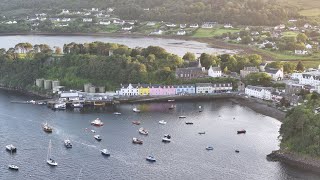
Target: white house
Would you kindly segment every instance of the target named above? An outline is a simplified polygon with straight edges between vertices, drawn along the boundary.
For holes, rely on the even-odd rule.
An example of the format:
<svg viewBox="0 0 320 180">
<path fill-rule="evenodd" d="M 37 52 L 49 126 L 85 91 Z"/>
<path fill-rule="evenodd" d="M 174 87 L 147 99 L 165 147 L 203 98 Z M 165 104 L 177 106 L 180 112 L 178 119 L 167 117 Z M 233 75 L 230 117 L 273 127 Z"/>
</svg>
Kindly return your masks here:
<svg viewBox="0 0 320 180">
<path fill-rule="evenodd" d="M 274 27 L 274 30 L 280 30 L 285 29 L 286 26 L 284 24 L 280 24 L 280 25 Z"/>
<path fill-rule="evenodd" d="M 122 30 L 129 31 L 133 29 L 133 26 L 126 26 L 122 27 Z"/>
<path fill-rule="evenodd" d="M 313 27 L 311 25 L 307 23 L 307 24 L 304 25 L 305 30 L 306 29 L 311 28 Z"/>
<path fill-rule="evenodd" d="M 180 28 L 182 29 L 187 27 L 187 24 L 180 24 Z"/>
<path fill-rule="evenodd" d="M 154 22 L 149 22 L 145 25 L 150 26 L 155 26 L 157 24 Z"/>
<path fill-rule="evenodd" d="M 137 84 L 131 84 L 127 85 L 121 85 L 121 88 L 118 93 L 119 93 L 120 96 L 138 96 L 139 94 L 139 85 Z"/>
<path fill-rule="evenodd" d="M 190 26 L 188 27 L 193 28 L 198 28 L 200 26 L 197 24 L 190 24 Z"/>
<path fill-rule="evenodd" d="M 306 47 L 306 49 L 312 49 L 312 45 L 308 44 L 304 47 Z"/>
<path fill-rule="evenodd" d="M 282 80 L 284 76 L 283 70 L 281 69 L 269 68 L 265 68 L 265 73 L 269 74 L 272 78 L 272 80 L 277 81 Z"/>
<path fill-rule="evenodd" d="M 112 23 L 109 21 L 100 21 L 99 24 L 102 25 L 110 25 Z"/>
<path fill-rule="evenodd" d="M 211 65 L 208 71 L 208 76 L 213 77 L 221 77 L 222 74 L 221 69 L 220 67 L 213 67 Z"/>
<path fill-rule="evenodd" d="M 224 28 L 229 29 L 229 28 L 233 28 L 234 27 L 230 24 L 226 24 L 225 23 Z"/>
<path fill-rule="evenodd" d="M 69 18 L 64 18 L 60 20 L 62 21 L 60 22 L 70 22 L 72 20 Z"/>
<path fill-rule="evenodd" d="M 176 93 L 177 95 L 184 94 L 195 94 L 196 92 L 196 88 L 194 84 L 188 84 L 184 85 L 176 85 L 175 87 Z"/>
<path fill-rule="evenodd" d="M 186 31 L 182 30 L 179 30 L 177 33 L 177 35 L 182 35 L 180 36 L 186 35 Z"/>
<path fill-rule="evenodd" d="M 212 84 L 212 89 L 213 93 L 217 93 L 228 92 L 232 91 L 233 87 L 232 88 L 232 83 L 216 83 Z"/>
<path fill-rule="evenodd" d="M 59 14 L 70 14 L 69 10 L 63 9 L 61 13 Z"/>
<path fill-rule="evenodd" d="M 93 19 L 91 18 L 83 18 L 83 22 L 92 22 Z"/>
<path fill-rule="evenodd" d="M 172 24 L 174 23 L 170 24 L 166 24 L 167 27 L 176 27 L 176 24 Z"/>
<path fill-rule="evenodd" d="M 213 28 L 213 25 L 212 24 L 205 23 L 200 27 L 205 29 L 209 29 Z"/>
<path fill-rule="evenodd" d="M 152 35 L 160 35 L 164 32 L 162 30 L 158 30 L 153 32 L 149 33 Z"/>
<path fill-rule="evenodd" d="M 248 85 L 245 89 L 245 93 L 246 95 L 260 99 L 267 100 L 271 100 L 272 98 L 272 94 L 271 96 L 272 90 L 272 88 L 268 87 L 264 87 L 254 86 Z"/>
<path fill-rule="evenodd" d="M 293 73 L 291 77 L 293 79 L 297 79 L 299 80 L 299 84 L 306 85 L 310 85 L 315 87 L 320 85 L 320 71 L 311 71 L 313 72 L 297 73 Z"/>
<path fill-rule="evenodd" d="M 196 94 L 209 94 L 213 93 L 212 83 L 196 83 Z"/>
<path fill-rule="evenodd" d="M 100 10 L 97 8 L 92 8 L 91 11 L 95 11 L 95 12 Z"/>
<path fill-rule="evenodd" d="M 73 101 L 79 101 L 80 97 L 79 93 L 75 92 L 63 92 L 60 94 L 60 98 L 62 98 L 66 100 Z"/>
</svg>

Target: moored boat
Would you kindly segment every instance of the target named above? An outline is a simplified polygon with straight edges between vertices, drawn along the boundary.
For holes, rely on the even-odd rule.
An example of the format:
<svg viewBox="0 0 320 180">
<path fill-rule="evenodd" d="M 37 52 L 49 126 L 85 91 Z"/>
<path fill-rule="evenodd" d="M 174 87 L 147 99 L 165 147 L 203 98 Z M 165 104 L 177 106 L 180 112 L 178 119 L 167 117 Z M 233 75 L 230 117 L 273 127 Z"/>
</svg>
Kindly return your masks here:
<svg viewBox="0 0 320 180">
<path fill-rule="evenodd" d="M 160 124 L 164 125 L 168 122 L 163 121 L 165 120 L 160 120 L 159 123 Z"/>
<path fill-rule="evenodd" d="M 186 116 L 179 116 L 179 118 L 186 118 Z"/>
<path fill-rule="evenodd" d="M 70 140 L 69 139 L 65 139 L 67 140 L 64 140 L 64 144 L 66 148 L 72 148 L 72 144 Z"/>
<path fill-rule="evenodd" d="M 136 107 L 134 107 L 133 110 L 133 112 L 140 113 L 142 111 Z"/>
<path fill-rule="evenodd" d="M 205 132 L 205 131 L 201 132 L 199 132 L 197 133 L 201 135 L 206 133 Z"/>
<path fill-rule="evenodd" d="M 73 108 L 83 108 L 83 104 L 82 104 L 78 102 L 74 103 L 72 103 L 71 106 Z"/>
<path fill-rule="evenodd" d="M 117 115 L 121 115 L 121 113 L 119 112 L 115 112 L 112 114 Z"/>
<path fill-rule="evenodd" d="M 189 125 L 193 125 L 193 122 L 185 122 L 185 124 Z"/>
<path fill-rule="evenodd" d="M 53 129 L 52 126 L 51 128 L 47 122 L 43 124 L 42 127 L 44 131 L 48 133 L 52 133 Z"/>
<path fill-rule="evenodd" d="M 99 136 L 101 135 L 95 135 L 94 137 L 97 141 L 101 141 L 103 139 Z"/>
<path fill-rule="evenodd" d="M 11 170 L 17 170 L 15 171 L 19 170 L 19 167 L 15 165 L 11 164 L 7 166 L 9 167 L 8 168 Z"/>
<path fill-rule="evenodd" d="M 148 131 L 142 127 L 139 129 L 139 133 L 144 135 L 148 135 Z"/>
<path fill-rule="evenodd" d="M 102 126 L 105 124 L 98 118 L 94 120 L 91 122 L 91 125 L 98 126 Z"/>
<path fill-rule="evenodd" d="M 63 102 L 55 104 L 54 103 L 53 109 L 56 110 L 65 110 L 66 108 L 66 103 L 61 103 Z"/>
<path fill-rule="evenodd" d="M 234 151 L 237 153 L 241 152 L 237 149 Z"/>
<path fill-rule="evenodd" d="M 139 121 L 132 121 L 132 124 L 139 125 L 142 123 Z"/>
<path fill-rule="evenodd" d="M 156 159 L 152 156 L 148 156 L 146 159 L 147 161 L 152 162 L 156 162 Z"/>
<path fill-rule="evenodd" d="M 6 150 L 12 152 L 16 152 L 17 150 L 17 148 L 11 144 L 6 146 Z"/>
<path fill-rule="evenodd" d="M 108 149 L 102 149 L 101 152 L 102 155 L 106 156 L 110 156 L 110 151 L 109 153 Z"/>
<path fill-rule="evenodd" d="M 168 102 L 174 102 L 176 100 L 173 99 L 169 99 Z"/>
<path fill-rule="evenodd" d="M 244 130 L 239 130 L 238 129 L 237 134 L 245 134 L 246 132 L 246 130 L 242 129 Z"/>
<path fill-rule="evenodd" d="M 212 146 L 208 146 L 207 148 L 206 146 L 206 150 L 213 150 L 213 147 Z"/>
<path fill-rule="evenodd" d="M 58 164 L 56 161 L 51 158 L 51 148 L 52 144 L 51 146 L 51 141 L 50 139 L 49 143 L 47 157 L 47 164 L 49 164 L 51 166 L 57 166 Z"/>
<path fill-rule="evenodd" d="M 170 110 L 175 108 L 176 106 L 175 105 L 171 105 L 169 108 Z"/>
<path fill-rule="evenodd" d="M 139 138 L 135 138 L 135 136 L 132 140 L 132 143 L 137 144 L 143 144 L 143 141 L 138 139 Z"/>
<path fill-rule="evenodd" d="M 169 134 L 165 134 L 163 138 L 162 137 L 162 142 L 166 142 L 167 143 L 171 142 L 171 136 Z"/>
</svg>

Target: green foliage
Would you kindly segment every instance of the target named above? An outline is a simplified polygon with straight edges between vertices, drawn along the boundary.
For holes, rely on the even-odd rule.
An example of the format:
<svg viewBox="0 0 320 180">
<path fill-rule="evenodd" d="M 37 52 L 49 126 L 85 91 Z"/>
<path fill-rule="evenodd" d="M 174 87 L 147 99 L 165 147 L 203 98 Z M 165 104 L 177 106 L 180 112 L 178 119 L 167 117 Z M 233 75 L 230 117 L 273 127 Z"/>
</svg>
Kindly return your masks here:
<svg viewBox="0 0 320 180">
<path fill-rule="evenodd" d="M 188 61 L 195 61 L 196 59 L 195 54 L 190 52 L 188 52 L 183 56 L 183 60 Z"/>
<path fill-rule="evenodd" d="M 258 73 L 252 73 L 246 76 L 245 79 L 245 84 L 255 85 L 267 87 L 271 86 L 272 82 L 271 84 L 272 77 L 266 73 L 262 72 L 262 73 L 260 72 Z"/>
<path fill-rule="evenodd" d="M 296 67 L 296 70 L 302 72 L 304 71 L 304 66 L 302 62 L 300 61 L 299 61 Z"/>
</svg>

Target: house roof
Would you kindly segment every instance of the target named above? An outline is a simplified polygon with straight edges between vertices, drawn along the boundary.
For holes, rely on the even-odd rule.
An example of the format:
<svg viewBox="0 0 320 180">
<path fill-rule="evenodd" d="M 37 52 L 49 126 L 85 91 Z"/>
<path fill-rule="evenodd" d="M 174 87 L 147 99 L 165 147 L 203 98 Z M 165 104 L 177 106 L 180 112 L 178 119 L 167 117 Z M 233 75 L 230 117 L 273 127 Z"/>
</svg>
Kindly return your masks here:
<svg viewBox="0 0 320 180">
<path fill-rule="evenodd" d="M 219 67 L 209 67 L 214 71 L 221 71 L 221 68 Z"/>
<path fill-rule="evenodd" d="M 203 72 L 203 69 L 198 67 L 191 67 L 187 68 L 177 68 L 176 71 L 177 74 L 184 73 L 199 72 L 199 73 Z"/>
<path fill-rule="evenodd" d="M 257 67 L 244 67 L 244 69 L 242 70 L 249 71 L 257 71 L 258 72 L 259 71 Z"/>
<path fill-rule="evenodd" d="M 271 68 L 267 68 L 266 67 L 265 72 L 272 74 L 276 74 L 279 70 L 280 69 Z"/>
<path fill-rule="evenodd" d="M 271 87 L 267 87 L 255 86 L 249 85 L 245 88 L 251 89 L 257 91 L 268 90 L 266 91 L 271 91 L 274 89 Z"/>
</svg>

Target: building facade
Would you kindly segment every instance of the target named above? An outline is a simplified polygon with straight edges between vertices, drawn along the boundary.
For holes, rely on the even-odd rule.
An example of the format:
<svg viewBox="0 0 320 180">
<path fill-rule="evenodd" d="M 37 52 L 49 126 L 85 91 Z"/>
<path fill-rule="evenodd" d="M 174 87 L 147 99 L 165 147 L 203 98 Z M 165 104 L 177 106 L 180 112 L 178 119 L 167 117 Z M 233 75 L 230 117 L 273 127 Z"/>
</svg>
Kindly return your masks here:
<svg viewBox="0 0 320 180">
<path fill-rule="evenodd" d="M 267 100 L 271 100 L 272 98 L 272 94 L 271 94 L 273 90 L 272 88 L 268 87 L 264 87 L 254 86 L 248 85 L 245 89 L 245 93 L 246 95 L 260 99 Z"/>
<path fill-rule="evenodd" d="M 127 85 L 121 85 L 121 89 L 119 91 L 119 95 L 124 96 L 138 96 L 139 94 L 139 88 L 138 84 L 131 84 Z"/>
<path fill-rule="evenodd" d="M 196 89 L 195 85 L 178 85 L 176 86 L 175 87 L 176 93 L 177 95 L 186 94 L 194 94 L 196 93 Z"/>
<path fill-rule="evenodd" d="M 140 96 L 146 96 L 150 95 L 150 89 L 151 85 L 143 84 L 141 85 L 139 85 L 138 88 L 138 92 Z"/>
<path fill-rule="evenodd" d="M 256 73 L 259 72 L 259 69 L 255 67 L 244 67 L 244 69 L 242 70 L 240 70 L 240 77 L 243 78 L 244 78 L 248 75 L 252 73 Z"/>
<path fill-rule="evenodd" d="M 213 77 L 221 77 L 222 73 L 221 68 L 219 67 L 213 67 L 211 65 L 208 71 L 208 76 Z"/>
</svg>

